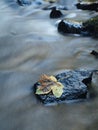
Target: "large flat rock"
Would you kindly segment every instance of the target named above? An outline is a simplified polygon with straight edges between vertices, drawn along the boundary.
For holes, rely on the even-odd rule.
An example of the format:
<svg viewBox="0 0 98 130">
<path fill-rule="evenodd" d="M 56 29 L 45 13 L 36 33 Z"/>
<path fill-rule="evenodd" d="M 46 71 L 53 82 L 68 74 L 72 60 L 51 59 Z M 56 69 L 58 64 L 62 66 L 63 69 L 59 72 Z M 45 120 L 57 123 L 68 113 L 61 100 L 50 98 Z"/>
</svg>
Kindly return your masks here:
<svg viewBox="0 0 98 130">
<path fill-rule="evenodd" d="M 58 81 L 59 82 L 63 84 L 64 85 L 63 92 L 60 98 L 56 98 L 51 92 L 49 94 L 39 95 L 36 94 L 37 98 L 43 103 L 45 104 L 58 103 L 71 102 L 69 101 L 75 102 L 73 101 L 78 101 L 87 99 L 88 91 L 88 85 L 86 84 L 89 84 L 91 80 L 91 76 L 93 72 L 92 70 L 66 70 L 66 71 L 55 76 Z M 39 82 L 35 83 L 33 87 L 34 87 L 34 92 L 36 92 L 36 90 L 38 87 L 38 83 Z"/>
</svg>

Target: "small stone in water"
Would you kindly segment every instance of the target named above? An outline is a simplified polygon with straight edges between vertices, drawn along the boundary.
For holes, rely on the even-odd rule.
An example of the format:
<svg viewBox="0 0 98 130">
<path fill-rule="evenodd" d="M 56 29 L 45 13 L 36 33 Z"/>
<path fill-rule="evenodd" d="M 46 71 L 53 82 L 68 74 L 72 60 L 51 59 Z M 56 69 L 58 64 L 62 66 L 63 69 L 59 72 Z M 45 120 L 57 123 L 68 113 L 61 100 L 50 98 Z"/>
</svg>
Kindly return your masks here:
<svg viewBox="0 0 98 130">
<path fill-rule="evenodd" d="M 61 11 L 56 9 L 56 7 L 53 7 L 51 13 L 50 14 L 50 18 L 59 18 L 63 15 Z"/>
<path fill-rule="evenodd" d="M 94 55 L 97 59 L 98 57 L 98 52 L 94 50 L 90 53 L 90 54 Z"/>
</svg>

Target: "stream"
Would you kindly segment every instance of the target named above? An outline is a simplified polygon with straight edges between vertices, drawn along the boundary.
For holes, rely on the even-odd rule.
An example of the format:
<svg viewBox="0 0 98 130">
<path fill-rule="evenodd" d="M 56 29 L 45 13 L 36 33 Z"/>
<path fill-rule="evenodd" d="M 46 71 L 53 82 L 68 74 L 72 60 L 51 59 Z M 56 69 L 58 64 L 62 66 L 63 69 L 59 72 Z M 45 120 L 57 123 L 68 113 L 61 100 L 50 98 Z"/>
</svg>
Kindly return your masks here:
<svg viewBox="0 0 98 130">
<path fill-rule="evenodd" d="M 43 8 L 49 5 L 49 3 L 45 3 L 41 5 L 36 4 L 27 6 L 19 6 L 15 0 L 0 0 L 0 130 L 98 130 L 98 95 L 93 99 L 88 101 L 77 103 L 61 104 L 54 106 L 45 106 L 38 101 L 33 93 L 31 88 L 35 82 L 39 79 L 41 74 L 54 75 L 64 71 L 66 69 L 98 69 L 98 60 L 94 56 L 90 54 L 92 50 L 98 51 L 98 40 L 97 38 L 78 36 L 80 35 L 62 35 L 57 31 L 56 22 L 61 19 L 49 19 L 50 10 L 43 10 Z M 78 0 L 59 0 L 56 5 L 65 5 L 69 10 L 62 10 L 62 11 L 66 18 L 70 18 L 76 20 L 85 20 L 93 16 L 98 13 L 88 11 L 84 11 L 76 9 L 75 5 Z M 96 92 L 98 92 L 98 88 L 95 88 Z"/>
</svg>

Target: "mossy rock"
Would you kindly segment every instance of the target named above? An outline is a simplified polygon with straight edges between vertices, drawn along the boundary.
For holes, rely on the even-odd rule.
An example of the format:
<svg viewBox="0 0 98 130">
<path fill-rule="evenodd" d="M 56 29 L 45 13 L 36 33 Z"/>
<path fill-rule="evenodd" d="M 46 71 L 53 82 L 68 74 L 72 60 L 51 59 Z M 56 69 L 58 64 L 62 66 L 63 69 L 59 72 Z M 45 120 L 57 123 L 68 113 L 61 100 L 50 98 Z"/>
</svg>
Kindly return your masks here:
<svg viewBox="0 0 98 130">
<path fill-rule="evenodd" d="M 95 17 L 94 17 L 90 19 L 85 22 L 83 22 L 83 28 L 88 31 L 90 35 L 97 36 L 98 38 L 98 16 L 97 16 Z"/>
</svg>

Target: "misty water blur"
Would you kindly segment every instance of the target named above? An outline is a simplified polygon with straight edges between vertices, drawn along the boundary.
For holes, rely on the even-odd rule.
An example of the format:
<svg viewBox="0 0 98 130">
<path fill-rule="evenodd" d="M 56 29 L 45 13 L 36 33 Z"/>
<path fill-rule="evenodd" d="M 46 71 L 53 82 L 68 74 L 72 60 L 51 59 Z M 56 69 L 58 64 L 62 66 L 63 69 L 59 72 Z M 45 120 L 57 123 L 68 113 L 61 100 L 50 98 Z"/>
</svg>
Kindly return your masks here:
<svg viewBox="0 0 98 130">
<path fill-rule="evenodd" d="M 58 33 L 57 28 L 55 25 L 57 19 L 50 19 L 49 16 L 50 10 L 43 10 L 41 9 L 48 5 L 47 2 L 41 5 L 19 6 L 15 0 L 1 0 L 0 3 L 0 130 L 54 130 L 87 130 L 98 129 L 98 106 L 97 97 L 91 101 L 74 104 L 64 104 L 56 106 L 45 107 L 41 103 L 37 101 L 31 90 L 32 86 L 39 78 L 41 74 L 45 74 L 54 75 L 67 69 L 98 69 L 98 60 L 93 56 L 89 54 L 93 50 L 98 50 L 98 40 L 90 37 L 84 37 L 80 36 L 68 35 L 64 36 Z M 96 14 L 93 12 L 77 10 L 74 5 L 77 1 L 69 0 L 61 0 L 56 4 L 66 5 L 69 10 L 63 12 L 67 18 L 72 16 L 72 19 L 77 19 L 81 20 L 90 18 L 92 16 Z M 98 88 L 95 88 L 97 94 Z"/>
</svg>

